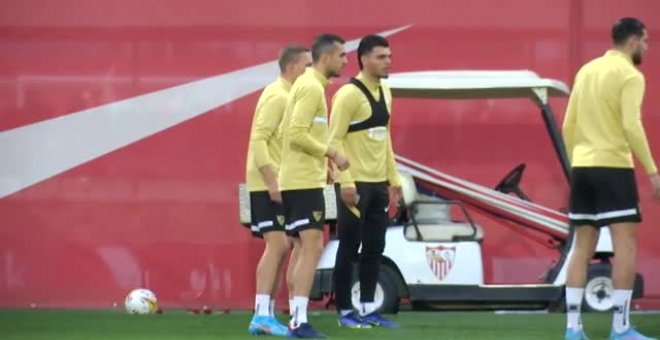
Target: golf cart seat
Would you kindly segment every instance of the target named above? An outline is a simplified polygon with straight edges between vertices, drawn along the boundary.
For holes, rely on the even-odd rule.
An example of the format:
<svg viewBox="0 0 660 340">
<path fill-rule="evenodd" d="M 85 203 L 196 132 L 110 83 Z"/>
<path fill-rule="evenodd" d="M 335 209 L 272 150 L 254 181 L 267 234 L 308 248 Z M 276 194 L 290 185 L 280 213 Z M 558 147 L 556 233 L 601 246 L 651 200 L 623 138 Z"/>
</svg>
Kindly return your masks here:
<svg viewBox="0 0 660 340">
<path fill-rule="evenodd" d="M 484 233 L 482 228 L 472 222 L 463 208 L 468 221 L 464 222 L 452 221 L 450 214 L 451 205 L 458 205 L 462 208 L 457 202 L 448 201 L 438 197 L 426 195 L 419 192 L 412 176 L 407 173 L 401 173 L 404 206 L 409 210 L 409 220 L 404 227 L 404 234 L 405 238 L 411 241 L 443 242 L 464 241 L 478 241 L 483 239 Z"/>
<path fill-rule="evenodd" d="M 413 241 L 444 242 L 461 241 L 472 240 L 479 241 L 483 239 L 484 234 L 482 228 L 476 225 L 474 230 L 470 223 L 458 223 L 447 221 L 447 223 L 429 224 L 418 224 L 416 229 L 412 224 L 406 227 L 404 235 L 406 239 Z M 473 233 L 476 228 L 476 234 Z M 417 231 L 419 228 L 419 234 Z"/>
</svg>

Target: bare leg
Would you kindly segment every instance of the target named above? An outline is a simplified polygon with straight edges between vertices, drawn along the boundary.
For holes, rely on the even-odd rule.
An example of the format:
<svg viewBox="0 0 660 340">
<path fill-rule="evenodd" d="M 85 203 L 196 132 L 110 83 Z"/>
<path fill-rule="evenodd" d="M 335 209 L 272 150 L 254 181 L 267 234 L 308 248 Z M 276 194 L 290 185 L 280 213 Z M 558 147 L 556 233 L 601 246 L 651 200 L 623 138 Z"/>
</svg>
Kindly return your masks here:
<svg viewBox="0 0 660 340">
<path fill-rule="evenodd" d="M 566 291 L 567 319 L 567 328 L 576 331 L 582 331 L 581 310 L 581 305 L 584 294 L 584 287 L 586 283 L 588 266 L 590 261 L 593 257 L 599 236 L 599 230 L 589 225 L 576 226 L 573 251 L 567 268 Z"/>
<path fill-rule="evenodd" d="M 323 232 L 319 229 L 306 229 L 299 232 L 302 246 L 300 254 L 293 274 L 295 283 L 294 286 L 294 302 L 295 308 L 293 316 L 293 320 L 294 327 L 307 322 L 307 309 L 309 294 L 310 293 L 317 264 L 323 249 Z"/>
<path fill-rule="evenodd" d="M 629 312 L 636 270 L 636 263 L 637 247 L 636 240 L 638 223 L 615 223 L 610 226 L 615 254 L 613 268 L 612 277 L 614 288 L 613 296 L 614 304 L 613 330 L 618 333 L 622 333 L 626 331 L 630 328 L 629 317 Z"/>
<path fill-rule="evenodd" d="M 272 231 L 264 234 L 265 248 L 261 258 L 257 266 L 256 275 L 256 311 L 257 315 L 270 315 L 270 300 L 277 286 L 277 282 L 283 258 L 286 253 L 287 249 L 286 237 L 284 232 L 276 231 Z"/>
<path fill-rule="evenodd" d="M 286 281 L 288 290 L 289 306 L 290 313 L 292 316 L 293 309 L 294 285 L 294 272 L 298 262 L 300 256 L 302 244 L 300 239 L 291 237 L 290 241 L 293 245 L 289 261 L 289 265 L 286 274 Z"/>
</svg>

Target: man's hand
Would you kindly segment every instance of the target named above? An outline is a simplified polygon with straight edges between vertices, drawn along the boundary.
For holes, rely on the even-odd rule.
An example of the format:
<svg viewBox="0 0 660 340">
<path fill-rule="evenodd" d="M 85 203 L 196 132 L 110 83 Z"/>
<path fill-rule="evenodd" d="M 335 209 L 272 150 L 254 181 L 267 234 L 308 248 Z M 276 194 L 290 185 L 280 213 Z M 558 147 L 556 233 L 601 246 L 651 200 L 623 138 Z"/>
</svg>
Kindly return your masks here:
<svg viewBox="0 0 660 340">
<path fill-rule="evenodd" d="M 652 196 L 655 199 L 660 199 L 660 175 L 657 173 L 650 175 L 650 177 L 649 177 L 653 191 Z"/>
<path fill-rule="evenodd" d="M 328 185 L 333 184 L 335 180 L 334 175 L 334 170 L 330 164 L 329 165 L 327 169 L 327 178 L 326 182 Z"/>
<path fill-rule="evenodd" d="M 274 187 L 269 186 L 268 190 L 269 196 L 271 200 L 272 201 L 277 203 L 282 204 L 282 198 L 281 193 L 278 189 L 277 185 L 275 183 Z"/>
<path fill-rule="evenodd" d="M 271 200 L 277 203 L 281 204 L 282 202 L 281 192 L 279 191 L 277 175 L 278 171 L 274 166 L 270 165 L 266 165 L 259 169 L 261 173 L 263 179 L 268 189 L 269 196 Z"/>
<path fill-rule="evenodd" d="M 391 188 L 391 192 L 394 200 L 395 201 L 397 206 L 399 206 L 399 203 L 403 196 L 402 194 L 402 190 L 401 186 L 397 186 L 395 187 L 393 186 L 389 188 Z"/>
<path fill-rule="evenodd" d="M 335 153 L 335 155 L 332 159 L 332 160 L 337 166 L 340 171 L 343 171 L 349 168 L 350 164 L 347 158 L 342 155 L 338 153 Z"/>
<path fill-rule="evenodd" d="M 359 200 L 359 196 L 355 187 L 342 187 L 340 191 L 341 198 L 344 203 L 349 207 L 353 207 L 357 205 Z"/>
<path fill-rule="evenodd" d="M 338 151 L 333 149 L 329 149 L 327 153 L 327 155 L 338 168 L 341 171 L 348 169 L 350 165 L 348 160 L 345 156 L 341 155 Z"/>
</svg>

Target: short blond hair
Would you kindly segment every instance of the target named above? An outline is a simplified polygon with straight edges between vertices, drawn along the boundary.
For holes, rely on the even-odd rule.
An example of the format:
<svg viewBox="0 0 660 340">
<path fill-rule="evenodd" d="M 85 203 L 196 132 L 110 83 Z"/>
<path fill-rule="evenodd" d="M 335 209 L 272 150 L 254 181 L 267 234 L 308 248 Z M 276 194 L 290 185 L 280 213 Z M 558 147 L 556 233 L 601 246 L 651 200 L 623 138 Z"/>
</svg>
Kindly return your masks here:
<svg viewBox="0 0 660 340">
<path fill-rule="evenodd" d="M 292 44 L 284 47 L 280 52 L 278 62 L 281 73 L 286 70 L 286 66 L 296 62 L 300 56 L 301 53 L 309 52 L 309 48 L 302 45 L 296 44 Z"/>
</svg>

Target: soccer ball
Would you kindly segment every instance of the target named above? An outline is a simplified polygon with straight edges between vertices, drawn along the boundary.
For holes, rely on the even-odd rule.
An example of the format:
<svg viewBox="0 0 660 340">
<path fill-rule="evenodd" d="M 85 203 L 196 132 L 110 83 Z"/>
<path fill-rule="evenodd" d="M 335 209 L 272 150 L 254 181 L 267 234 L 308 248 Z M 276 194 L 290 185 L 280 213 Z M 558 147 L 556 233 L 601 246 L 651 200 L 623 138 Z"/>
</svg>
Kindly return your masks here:
<svg viewBox="0 0 660 340">
<path fill-rule="evenodd" d="M 158 308 L 157 299 L 155 295 L 151 290 L 141 288 L 133 290 L 126 296 L 125 303 L 125 308 L 128 313 L 133 314 L 152 314 L 156 312 Z"/>
</svg>

